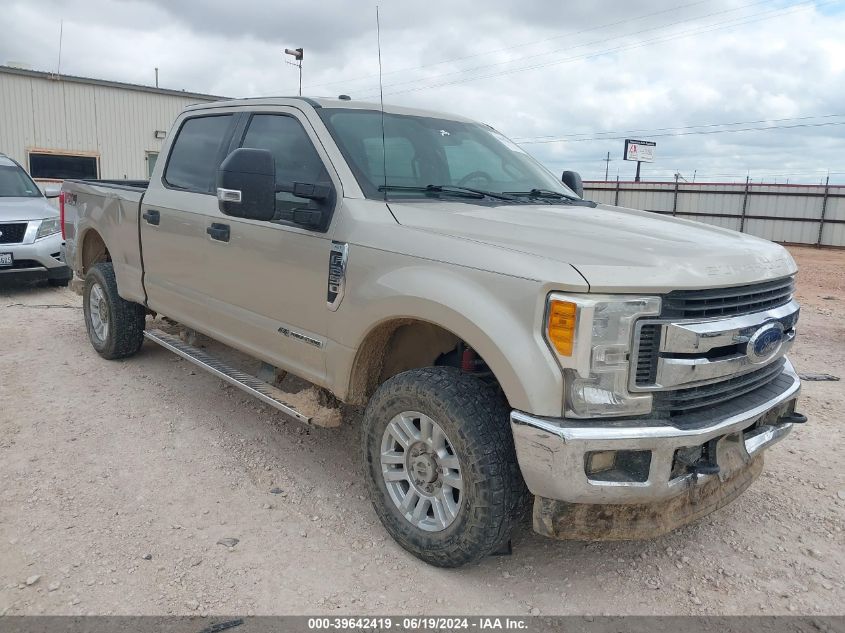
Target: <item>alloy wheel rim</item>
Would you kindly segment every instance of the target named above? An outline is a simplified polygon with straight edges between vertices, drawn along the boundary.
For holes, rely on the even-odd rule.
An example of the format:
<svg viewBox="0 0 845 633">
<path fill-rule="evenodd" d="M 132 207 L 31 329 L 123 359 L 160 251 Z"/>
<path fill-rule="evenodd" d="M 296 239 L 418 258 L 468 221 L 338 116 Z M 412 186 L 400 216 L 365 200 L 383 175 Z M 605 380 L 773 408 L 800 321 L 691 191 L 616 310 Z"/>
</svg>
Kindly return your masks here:
<svg viewBox="0 0 845 633">
<path fill-rule="evenodd" d="M 91 288 L 89 298 L 88 311 L 92 329 L 97 339 L 101 342 L 105 342 L 109 331 L 109 319 L 108 308 L 102 287 L 99 283 L 94 283 Z"/>
<path fill-rule="evenodd" d="M 451 442 L 439 424 L 427 415 L 413 411 L 406 411 L 395 416 L 388 424 L 383 434 L 380 453 L 381 472 L 390 498 L 403 516 L 413 525 L 421 530 L 433 532 L 445 530 L 456 520 L 462 504 L 464 483 L 460 462 Z"/>
</svg>

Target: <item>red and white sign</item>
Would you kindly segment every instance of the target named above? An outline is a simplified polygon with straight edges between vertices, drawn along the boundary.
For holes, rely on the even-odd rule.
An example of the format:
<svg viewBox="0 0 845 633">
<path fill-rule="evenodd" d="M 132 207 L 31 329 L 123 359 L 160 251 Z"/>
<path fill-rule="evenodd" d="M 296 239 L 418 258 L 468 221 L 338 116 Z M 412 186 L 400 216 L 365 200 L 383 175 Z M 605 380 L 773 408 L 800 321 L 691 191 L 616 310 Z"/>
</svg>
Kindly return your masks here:
<svg viewBox="0 0 845 633">
<path fill-rule="evenodd" d="M 626 139 L 623 159 L 629 161 L 650 162 L 654 162 L 654 154 L 656 143 L 651 141 Z"/>
</svg>

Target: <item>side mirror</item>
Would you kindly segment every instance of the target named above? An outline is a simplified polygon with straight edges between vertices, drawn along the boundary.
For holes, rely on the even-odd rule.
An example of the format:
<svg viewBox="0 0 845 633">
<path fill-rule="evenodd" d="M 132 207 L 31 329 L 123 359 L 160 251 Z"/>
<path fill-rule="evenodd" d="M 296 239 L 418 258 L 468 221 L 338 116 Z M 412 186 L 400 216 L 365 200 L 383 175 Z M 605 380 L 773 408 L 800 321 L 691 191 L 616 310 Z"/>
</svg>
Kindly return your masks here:
<svg viewBox="0 0 845 633">
<path fill-rule="evenodd" d="M 581 198 L 583 198 L 584 191 L 582 180 L 578 172 L 572 171 L 563 171 L 561 181 Z"/>
<path fill-rule="evenodd" d="M 275 162 L 272 154 L 269 150 L 250 148 L 239 148 L 230 153 L 217 170 L 217 194 L 219 209 L 224 215 L 264 221 L 271 221 L 275 214 Z"/>
<path fill-rule="evenodd" d="M 61 186 L 54 184 L 49 184 L 44 186 L 44 194 L 46 198 L 58 198 L 61 193 Z"/>
</svg>

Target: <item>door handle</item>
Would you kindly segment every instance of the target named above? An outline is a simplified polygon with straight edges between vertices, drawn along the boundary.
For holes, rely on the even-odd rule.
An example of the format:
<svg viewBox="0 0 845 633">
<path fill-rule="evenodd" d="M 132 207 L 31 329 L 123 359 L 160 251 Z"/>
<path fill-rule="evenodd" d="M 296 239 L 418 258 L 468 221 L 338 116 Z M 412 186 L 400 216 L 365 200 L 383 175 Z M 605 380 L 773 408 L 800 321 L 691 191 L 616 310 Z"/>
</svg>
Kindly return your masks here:
<svg viewBox="0 0 845 633">
<path fill-rule="evenodd" d="M 153 225 L 160 225 L 160 212 L 157 210 L 147 210 L 141 215 L 147 223 Z"/>
<path fill-rule="evenodd" d="M 206 230 L 207 234 L 214 240 L 217 241 L 228 242 L 230 238 L 230 225 L 219 223 L 212 223 Z"/>
</svg>

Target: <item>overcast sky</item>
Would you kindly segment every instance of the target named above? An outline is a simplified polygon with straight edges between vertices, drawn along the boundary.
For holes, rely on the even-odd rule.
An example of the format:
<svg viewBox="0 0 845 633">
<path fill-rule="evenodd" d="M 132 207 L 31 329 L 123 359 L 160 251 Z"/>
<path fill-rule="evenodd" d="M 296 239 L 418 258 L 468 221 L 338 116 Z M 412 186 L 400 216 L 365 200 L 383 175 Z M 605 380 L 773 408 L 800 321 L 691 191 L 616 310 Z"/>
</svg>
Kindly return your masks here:
<svg viewBox="0 0 845 633">
<path fill-rule="evenodd" d="M 643 177 L 669 179 L 677 170 L 687 179 L 718 181 L 743 179 L 748 172 L 756 180 L 819 182 L 830 169 L 832 182 L 845 182 L 845 0 L 783 0 L 603 0 L 575 2 L 521 0 L 380 2 L 385 102 L 450 111 L 486 122 L 513 138 L 553 170 L 578 169 L 588 179 L 604 179 L 606 152 L 611 152 L 610 177 L 632 178 L 636 163 L 621 161 L 624 136 L 657 141 L 656 163 L 643 166 Z M 281 53 L 285 47 L 304 47 L 304 94 L 378 100 L 375 2 L 368 0 L 241 0 L 149 0 L 127 1 L 59 0 L 1 0 L 3 36 L 0 40 L 0 63 L 21 63 L 34 70 L 57 70 L 60 20 L 64 20 L 61 71 L 70 74 L 144 84 L 154 83 L 154 67 L 160 67 L 160 86 L 228 96 L 296 95 L 298 74 Z M 766 131 L 712 132 L 775 126 Z"/>
</svg>

